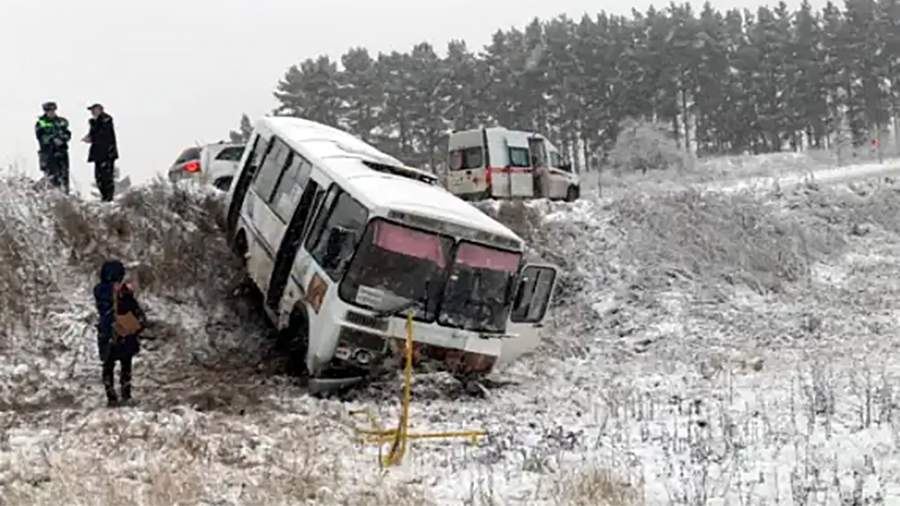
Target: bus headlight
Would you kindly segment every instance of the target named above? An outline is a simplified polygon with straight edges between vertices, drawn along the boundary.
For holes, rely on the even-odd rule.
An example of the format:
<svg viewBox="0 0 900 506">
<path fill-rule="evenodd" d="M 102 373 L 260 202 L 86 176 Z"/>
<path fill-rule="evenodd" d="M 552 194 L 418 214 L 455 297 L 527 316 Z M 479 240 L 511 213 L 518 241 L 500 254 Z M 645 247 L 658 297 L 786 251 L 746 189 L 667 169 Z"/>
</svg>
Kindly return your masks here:
<svg viewBox="0 0 900 506">
<path fill-rule="evenodd" d="M 371 364 L 373 357 L 370 351 L 364 350 L 357 350 L 355 356 L 355 361 L 361 365 L 366 365 Z"/>
</svg>

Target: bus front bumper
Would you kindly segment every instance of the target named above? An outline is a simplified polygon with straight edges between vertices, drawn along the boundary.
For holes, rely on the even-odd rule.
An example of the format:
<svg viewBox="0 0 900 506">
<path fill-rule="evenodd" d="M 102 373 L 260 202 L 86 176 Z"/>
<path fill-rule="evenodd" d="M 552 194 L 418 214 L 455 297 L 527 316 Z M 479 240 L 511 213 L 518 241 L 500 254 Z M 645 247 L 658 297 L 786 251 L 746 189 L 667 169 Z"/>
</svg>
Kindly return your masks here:
<svg viewBox="0 0 900 506">
<path fill-rule="evenodd" d="M 415 338 L 413 344 L 413 365 L 443 370 L 458 375 L 487 374 L 492 370 L 499 357 L 501 344 L 499 338 L 470 338 L 457 340 L 451 345 L 425 338 Z M 337 365 L 371 371 L 382 368 L 402 367 L 404 363 L 404 354 L 405 342 L 403 338 L 371 332 L 354 326 L 344 325 L 341 329 L 334 355 Z"/>
</svg>

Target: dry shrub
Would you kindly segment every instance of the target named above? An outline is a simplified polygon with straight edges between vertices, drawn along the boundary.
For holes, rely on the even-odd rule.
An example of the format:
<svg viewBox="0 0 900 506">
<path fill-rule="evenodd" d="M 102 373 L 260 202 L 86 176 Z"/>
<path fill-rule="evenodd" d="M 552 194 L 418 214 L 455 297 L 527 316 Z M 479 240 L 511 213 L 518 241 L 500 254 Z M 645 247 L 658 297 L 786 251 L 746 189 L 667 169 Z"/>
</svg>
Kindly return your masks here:
<svg viewBox="0 0 900 506">
<path fill-rule="evenodd" d="M 614 203 L 618 227 L 626 231 L 627 243 L 625 250 L 634 256 L 628 260 L 645 284 L 664 288 L 677 279 L 714 284 L 724 281 L 733 285 L 744 285 L 759 293 L 782 291 L 784 283 L 796 282 L 808 274 L 810 264 L 828 254 L 839 250 L 843 244 L 843 237 L 826 227 L 807 226 L 796 217 L 782 212 L 777 204 L 767 203 L 759 197 L 748 193 L 728 195 L 688 191 L 654 196 L 633 196 Z"/>
<path fill-rule="evenodd" d="M 575 475 L 559 484 L 557 490 L 557 502 L 562 505 L 571 506 L 638 506 L 644 504 L 643 496 L 640 487 L 635 487 L 626 482 L 619 479 L 611 471 L 600 469 L 590 469 Z"/>
<path fill-rule="evenodd" d="M 850 183 L 849 191 L 809 188 L 790 198 L 790 206 L 797 208 L 805 208 L 809 214 L 831 226 L 839 227 L 845 232 L 855 235 L 860 235 L 864 228 L 877 226 L 891 233 L 900 233 L 900 185 L 895 184 L 889 185 L 860 182 Z"/>
<path fill-rule="evenodd" d="M 336 470 L 339 465 L 333 454 L 300 453 L 290 467 L 274 462 L 261 466 L 230 465 L 221 461 L 221 455 L 211 455 L 205 441 L 190 440 L 180 448 L 155 447 L 143 465 L 131 460 L 141 439 L 130 438 L 127 447 L 108 451 L 108 458 L 101 460 L 80 450 L 71 450 L 48 456 L 49 469 L 28 479 L 0 485 L 0 504 L 12 506 L 54 506 L 62 504 L 74 506 L 128 505 L 159 506 L 206 504 L 241 504 L 267 506 L 284 506 L 298 504 L 396 506 L 420 506 L 432 504 L 425 496 L 423 487 L 382 482 L 370 483 L 350 481 Z M 124 454 L 130 459 L 125 461 L 117 460 Z M 309 443 L 301 441 L 300 447 Z"/>
<path fill-rule="evenodd" d="M 685 170 L 688 166 L 687 158 L 664 126 L 658 124 L 628 119 L 622 124 L 614 146 L 609 155 L 609 160 L 614 170 L 620 173 L 630 173 L 639 172 L 645 175 L 648 171 L 663 170 Z"/>
<path fill-rule="evenodd" d="M 584 280 L 581 276 L 578 268 L 579 256 L 588 251 L 578 252 L 578 255 L 566 254 L 565 245 L 573 243 L 579 235 L 583 236 L 585 231 L 581 224 L 569 223 L 562 225 L 558 223 L 546 224 L 544 219 L 547 209 L 540 205 L 528 205 L 521 201 L 504 201 L 497 203 L 481 203 L 476 205 L 480 209 L 509 228 L 525 241 L 527 250 L 527 259 L 530 261 L 551 263 L 561 268 L 554 299 L 559 303 L 567 303 L 584 285 Z"/>
<path fill-rule="evenodd" d="M 30 327 L 32 318 L 44 306 L 50 305 L 56 295 L 54 270 L 56 258 L 52 256 L 52 237 L 46 233 L 44 219 L 48 200 L 67 200 L 57 194 L 43 195 L 35 191 L 25 178 L 9 178 L 0 183 L 0 329 L 19 325 Z"/>
<path fill-rule="evenodd" d="M 220 195 L 184 189 L 156 181 L 148 187 L 133 190 L 123 196 L 117 206 L 99 206 L 70 201 L 60 201 L 54 208 L 54 217 L 60 239 L 69 250 L 71 262 L 89 273 L 94 273 L 105 258 L 117 258 L 130 265 L 140 281 L 142 288 L 158 294 L 172 295 L 196 292 L 201 299 L 211 296 L 224 286 L 238 267 L 237 261 L 228 249 L 220 228 L 222 200 Z"/>
</svg>

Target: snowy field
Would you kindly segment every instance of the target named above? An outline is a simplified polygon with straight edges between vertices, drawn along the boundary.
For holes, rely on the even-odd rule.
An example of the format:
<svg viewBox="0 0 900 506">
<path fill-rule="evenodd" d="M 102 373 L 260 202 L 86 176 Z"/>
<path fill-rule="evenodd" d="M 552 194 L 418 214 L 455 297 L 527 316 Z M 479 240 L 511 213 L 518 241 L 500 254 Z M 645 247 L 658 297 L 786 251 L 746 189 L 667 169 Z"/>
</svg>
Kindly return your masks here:
<svg viewBox="0 0 900 506">
<path fill-rule="evenodd" d="M 588 198 L 571 205 L 542 202 L 487 207 L 534 245 L 533 254 L 560 265 L 565 273 L 541 352 L 495 375 L 485 398 L 470 397 L 452 380 L 440 374 L 416 376 L 411 417 L 414 431 L 486 429 L 491 435 L 476 445 L 465 441 L 413 442 L 402 467 L 381 469 L 378 448 L 360 443 L 353 427 L 367 424 L 350 412 L 369 409 L 387 426 L 397 420 L 400 377 L 383 378 L 335 400 L 307 396 L 302 381 L 285 373 L 284 359 L 270 353 L 265 329 L 246 301 L 228 297 L 235 273 L 213 223 L 215 197 L 155 188 L 125 197 L 114 209 L 59 200 L 43 204 L 19 182 L 0 185 L 0 294 L 0 504 L 210 504 L 400 504 L 533 505 L 706 504 L 900 504 L 900 260 L 900 184 L 883 179 L 824 185 L 805 180 L 790 188 L 755 185 L 727 192 L 678 191 L 616 195 L 615 199 Z M 137 408 L 106 410 L 95 356 L 91 291 L 98 259 L 109 253 L 136 263 L 153 327 L 136 364 Z"/>
</svg>

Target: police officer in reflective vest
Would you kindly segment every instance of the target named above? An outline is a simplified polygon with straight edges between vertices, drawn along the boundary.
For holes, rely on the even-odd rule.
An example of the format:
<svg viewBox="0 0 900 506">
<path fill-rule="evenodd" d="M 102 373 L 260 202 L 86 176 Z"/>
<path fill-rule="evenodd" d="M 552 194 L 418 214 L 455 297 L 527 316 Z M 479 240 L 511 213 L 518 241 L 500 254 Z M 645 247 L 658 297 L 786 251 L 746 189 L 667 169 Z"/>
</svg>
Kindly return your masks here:
<svg viewBox="0 0 900 506">
<path fill-rule="evenodd" d="M 62 189 L 67 194 L 69 190 L 69 166 L 68 143 L 71 138 L 68 121 L 64 118 L 57 115 L 55 102 L 48 102 L 43 105 L 44 114 L 38 118 L 35 128 L 36 135 L 39 145 L 39 153 L 40 167 L 50 184 L 54 187 Z"/>
</svg>

